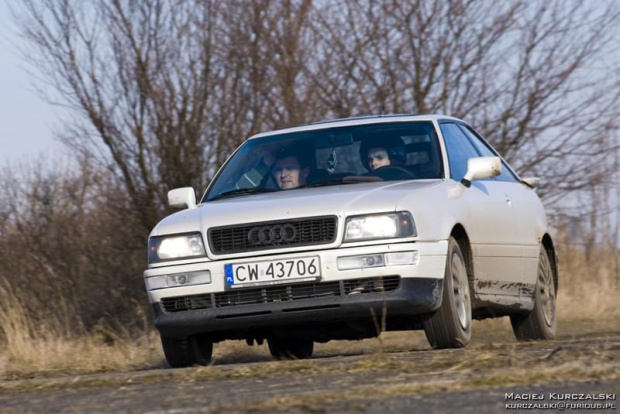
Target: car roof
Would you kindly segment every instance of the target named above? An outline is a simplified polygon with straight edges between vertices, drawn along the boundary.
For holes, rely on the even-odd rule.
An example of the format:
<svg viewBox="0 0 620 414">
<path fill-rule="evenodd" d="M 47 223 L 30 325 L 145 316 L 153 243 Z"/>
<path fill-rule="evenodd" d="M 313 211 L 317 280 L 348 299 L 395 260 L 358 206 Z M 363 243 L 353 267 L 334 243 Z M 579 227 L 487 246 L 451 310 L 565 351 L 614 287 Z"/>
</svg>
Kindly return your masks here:
<svg viewBox="0 0 620 414">
<path fill-rule="evenodd" d="M 320 121 L 282 129 L 256 134 L 248 139 L 254 139 L 283 134 L 340 127 L 369 124 L 412 121 L 433 121 L 448 120 L 461 121 L 457 118 L 439 114 L 427 114 L 423 115 L 411 114 L 390 114 L 388 115 L 378 115 L 354 117 Z"/>
</svg>

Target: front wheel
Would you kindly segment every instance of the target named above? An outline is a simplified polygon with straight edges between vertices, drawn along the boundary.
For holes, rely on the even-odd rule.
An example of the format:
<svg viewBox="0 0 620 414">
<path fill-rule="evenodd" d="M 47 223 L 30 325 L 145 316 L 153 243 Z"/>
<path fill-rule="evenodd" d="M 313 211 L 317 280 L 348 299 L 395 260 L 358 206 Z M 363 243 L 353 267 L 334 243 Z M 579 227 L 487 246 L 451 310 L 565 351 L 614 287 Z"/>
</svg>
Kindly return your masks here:
<svg viewBox="0 0 620 414">
<path fill-rule="evenodd" d="M 448 244 L 448 249 L 441 306 L 431 317 L 424 321 L 423 325 L 426 336 L 431 346 L 436 349 L 465 347 L 469 343 L 471 336 L 471 325 L 472 315 L 469 283 L 466 262 L 457 241 L 451 237 Z"/>
<path fill-rule="evenodd" d="M 529 313 L 525 314 L 512 315 L 510 318 L 515 336 L 519 341 L 537 340 L 554 339 L 557 325 L 556 308 L 556 289 L 554 276 L 548 254 L 543 245 L 540 249 L 537 279 L 534 294 L 534 307 Z"/>
<path fill-rule="evenodd" d="M 194 365 L 209 365 L 212 359 L 213 343 L 204 335 L 194 335 L 183 339 L 173 338 L 161 336 L 161 340 L 162 346 L 168 365 L 172 368 L 188 367 Z"/>
<path fill-rule="evenodd" d="M 274 359 L 279 360 L 304 359 L 312 358 L 314 341 L 310 340 L 305 340 L 286 338 L 272 338 L 268 340 L 268 346 L 271 354 Z"/>
</svg>

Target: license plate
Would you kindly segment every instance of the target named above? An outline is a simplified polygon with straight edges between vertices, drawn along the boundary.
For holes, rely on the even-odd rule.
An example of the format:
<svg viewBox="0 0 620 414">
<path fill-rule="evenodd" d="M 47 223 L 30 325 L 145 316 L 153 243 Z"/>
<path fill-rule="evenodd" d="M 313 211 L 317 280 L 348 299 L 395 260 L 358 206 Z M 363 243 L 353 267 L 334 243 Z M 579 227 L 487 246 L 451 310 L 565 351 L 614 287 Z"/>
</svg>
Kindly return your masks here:
<svg viewBox="0 0 620 414">
<path fill-rule="evenodd" d="M 320 277 L 320 264 L 319 257 L 309 257 L 236 264 L 225 264 L 225 277 L 226 285 L 233 287 L 243 287 L 309 281 L 314 281 Z"/>
</svg>

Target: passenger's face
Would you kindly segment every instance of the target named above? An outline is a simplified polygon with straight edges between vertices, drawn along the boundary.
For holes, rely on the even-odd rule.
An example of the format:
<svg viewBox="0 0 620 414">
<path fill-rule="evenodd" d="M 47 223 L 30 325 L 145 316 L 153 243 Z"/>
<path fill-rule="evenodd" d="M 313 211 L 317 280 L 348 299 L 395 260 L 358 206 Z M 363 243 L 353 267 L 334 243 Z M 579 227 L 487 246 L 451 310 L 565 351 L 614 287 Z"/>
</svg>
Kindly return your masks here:
<svg viewBox="0 0 620 414">
<path fill-rule="evenodd" d="M 380 167 L 390 165 L 391 163 L 388 154 L 387 150 L 384 148 L 371 148 L 368 152 L 368 157 L 367 159 L 370 170 L 374 170 Z"/>
<path fill-rule="evenodd" d="M 305 184 L 308 173 L 307 169 L 302 170 L 300 166 L 299 161 L 293 156 L 277 160 L 275 167 L 275 176 L 278 187 L 284 190 L 293 189 Z"/>
</svg>

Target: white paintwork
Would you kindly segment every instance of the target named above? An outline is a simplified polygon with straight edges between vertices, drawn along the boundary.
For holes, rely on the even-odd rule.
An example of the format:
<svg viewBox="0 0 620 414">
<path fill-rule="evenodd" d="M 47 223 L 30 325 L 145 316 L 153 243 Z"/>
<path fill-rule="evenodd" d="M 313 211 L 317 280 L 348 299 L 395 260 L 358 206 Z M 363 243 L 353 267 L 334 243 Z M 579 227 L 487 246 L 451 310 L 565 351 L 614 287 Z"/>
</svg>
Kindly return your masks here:
<svg viewBox="0 0 620 414">
<path fill-rule="evenodd" d="M 364 277 L 386 276 L 398 274 L 405 278 L 423 277 L 428 278 L 443 278 L 447 248 L 447 240 L 432 242 L 414 243 L 385 244 L 374 246 L 362 246 L 344 249 L 334 249 L 318 250 L 311 255 L 319 255 L 321 266 L 321 281 L 329 281 L 353 279 Z M 158 302 L 162 298 L 174 296 L 221 292 L 225 290 L 224 273 L 224 264 L 232 263 L 239 264 L 248 263 L 260 260 L 285 260 L 289 258 L 306 257 L 309 253 L 283 253 L 272 255 L 257 257 L 250 257 L 213 261 L 197 261 L 179 266 L 169 266 L 149 269 L 144 272 L 145 278 L 156 276 L 203 270 L 210 270 L 212 283 L 204 285 L 162 289 L 148 292 L 151 303 Z M 386 253 L 413 250 L 418 251 L 420 255 L 418 265 L 378 267 L 366 269 L 350 270 L 337 270 L 337 258 L 343 256 Z"/>
<path fill-rule="evenodd" d="M 195 193 L 193 188 L 189 187 L 184 187 L 171 190 L 168 193 L 168 200 L 170 207 L 177 208 L 187 208 L 192 209 L 196 207 L 196 198 Z"/>
<path fill-rule="evenodd" d="M 501 174 L 501 161 L 499 157 L 478 157 L 468 159 L 468 168 L 463 180 L 471 181 L 494 177 Z"/>
<path fill-rule="evenodd" d="M 466 196 L 472 210 L 467 229 L 474 256 L 475 281 L 501 281 L 502 283 L 519 280 L 522 274 L 520 240 L 520 235 L 512 201 L 507 198 L 505 188 L 507 183 L 488 180 L 488 181 L 475 181 L 470 188 L 465 190 Z"/>
<path fill-rule="evenodd" d="M 163 297 L 224 291 L 224 264 L 248 262 L 255 260 L 278 259 L 316 254 L 321 258 L 323 280 L 337 280 L 362 277 L 366 275 L 398 274 L 402 277 L 443 278 L 448 239 L 456 225 L 462 225 L 470 240 L 474 263 L 474 296 L 501 304 L 532 301 L 505 287 L 515 283 L 535 284 L 540 243 L 548 228 L 543 206 L 533 189 L 520 182 L 512 183 L 486 179 L 501 173 L 501 163 L 498 157 L 486 157 L 468 160 L 468 176 L 473 182 L 469 189 L 450 178 L 448 159 L 438 121 L 455 118 L 434 115 L 424 116 L 380 117 L 339 121 L 309 125 L 255 135 L 252 140 L 274 135 L 341 126 L 371 124 L 386 122 L 432 121 L 436 128 L 444 163 L 445 179 L 436 179 L 363 183 L 348 185 L 308 188 L 223 199 L 204 203 L 192 208 L 193 190 L 185 188 L 171 191 L 168 198 L 177 206 L 184 204 L 190 208 L 166 217 L 152 230 L 151 237 L 199 231 L 205 239 L 210 227 L 333 214 L 338 217 L 338 235 L 332 244 L 223 255 L 214 255 L 206 242 L 207 258 L 152 264 L 144 277 L 196 270 L 210 270 L 213 282 L 208 285 L 165 289 L 149 292 L 150 302 L 157 302 Z M 394 211 L 411 211 L 418 233 L 416 237 L 342 244 L 345 222 L 347 216 Z M 416 250 L 420 253 L 419 265 L 340 271 L 336 267 L 337 256 Z M 477 281 L 488 288 L 476 288 Z M 512 299 L 504 298 L 516 294 Z"/>
</svg>

